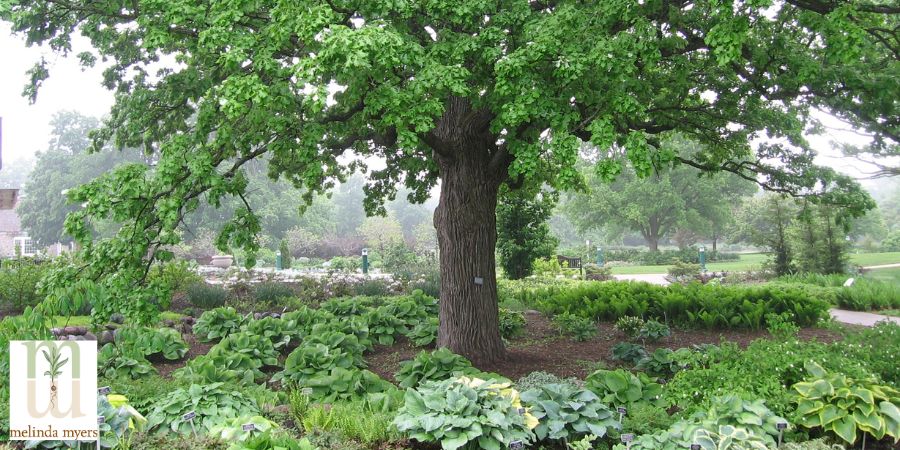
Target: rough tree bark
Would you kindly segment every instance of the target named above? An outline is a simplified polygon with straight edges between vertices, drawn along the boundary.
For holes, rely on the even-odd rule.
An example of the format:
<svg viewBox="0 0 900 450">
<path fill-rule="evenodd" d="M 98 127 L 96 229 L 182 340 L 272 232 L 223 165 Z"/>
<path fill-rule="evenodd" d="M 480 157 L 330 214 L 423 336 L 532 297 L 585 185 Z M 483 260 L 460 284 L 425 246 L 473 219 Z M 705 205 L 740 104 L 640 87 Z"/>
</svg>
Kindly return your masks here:
<svg viewBox="0 0 900 450">
<path fill-rule="evenodd" d="M 435 150 L 441 182 L 440 200 L 434 214 L 434 220 L 440 253 L 441 284 L 440 295 L 440 323 L 437 345 L 451 350 L 468 358 L 477 364 L 491 363 L 503 357 L 505 352 L 499 329 L 495 258 L 496 233 L 496 210 L 499 188 L 506 176 L 506 165 L 499 167 L 491 162 L 496 152 L 491 152 L 492 137 L 481 135 L 477 129 L 471 129 L 468 121 L 471 116 L 466 105 L 451 104 L 435 130 L 434 135 L 439 144 L 431 143 Z"/>
</svg>

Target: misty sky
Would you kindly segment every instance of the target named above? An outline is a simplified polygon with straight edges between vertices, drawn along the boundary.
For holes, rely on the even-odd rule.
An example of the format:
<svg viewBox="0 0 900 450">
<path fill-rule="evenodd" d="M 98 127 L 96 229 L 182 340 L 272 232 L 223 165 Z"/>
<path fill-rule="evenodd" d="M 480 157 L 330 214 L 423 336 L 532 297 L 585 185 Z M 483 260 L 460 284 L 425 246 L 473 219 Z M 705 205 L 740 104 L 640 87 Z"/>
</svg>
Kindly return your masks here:
<svg viewBox="0 0 900 450">
<path fill-rule="evenodd" d="M 102 70 L 99 64 L 95 68 L 84 70 L 80 67 L 74 55 L 88 48 L 86 38 L 75 39 L 73 53 L 68 57 L 60 56 L 45 48 L 27 47 L 22 37 L 11 35 L 9 24 L 0 21 L 0 54 L 3 64 L 0 70 L 0 115 L 3 121 L 3 159 L 7 162 L 22 158 L 29 158 L 36 152 L 46 147 L 50 130 L 49 122 L 54 112 L 67 109 L 76 110 L 84 114 L 98 117 L 104 115 L 113 103 L 113 94 L 101 86 Z M 860 176 L 871 170 L 861 163 L 840 157 L 840 153 L 832 148 L 831 141 L 838 141 L 859 144 L 867 142 L 866 138 L 850 131 L 842 131 L 847 126 L 829 115 L 821 114 L 819 118 L 829 127 L 838 128 L 829 130 L 826 135 L 811 136 L 810 140 L 821 155 L 817 162 L 827 165 L 854 176 Z M 21 94 L 27 79 L 26 72 L 43 55 L 50 63 L 50 77 L 40 90 L 36 104 L 31 105 Z"/>
</svg>

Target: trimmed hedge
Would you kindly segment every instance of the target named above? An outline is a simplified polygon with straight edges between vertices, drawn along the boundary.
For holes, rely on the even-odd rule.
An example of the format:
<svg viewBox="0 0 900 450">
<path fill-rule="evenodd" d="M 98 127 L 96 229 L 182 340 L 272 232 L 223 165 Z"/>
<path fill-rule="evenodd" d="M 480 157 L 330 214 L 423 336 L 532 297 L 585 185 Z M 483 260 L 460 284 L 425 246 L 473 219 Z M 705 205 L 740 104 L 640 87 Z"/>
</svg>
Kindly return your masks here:
<svg viewBox="0 0 900 450">
<path fill-rule="evenodd" d="M 506 290 L 505 294 L 524 304 L 533 306 L 547 314 L 570 313 L 595 320 L 614 321 L 623 316 L 637 316 L 662 320 L 684 327 L 717 328 L 741 328 L 762 329 L 766 327 L 766 315 L 788 313 L 796 325 L 809 326 L 828 316 L 829 301 L 819 298 L 824 291 L 813 286 L 767 285 L 746 287 L 742 286 L 703 285 L 698 283 L 683 285 L 660 286 L 642 282 L 582 282 L 529 289 Z"/>
</svg>

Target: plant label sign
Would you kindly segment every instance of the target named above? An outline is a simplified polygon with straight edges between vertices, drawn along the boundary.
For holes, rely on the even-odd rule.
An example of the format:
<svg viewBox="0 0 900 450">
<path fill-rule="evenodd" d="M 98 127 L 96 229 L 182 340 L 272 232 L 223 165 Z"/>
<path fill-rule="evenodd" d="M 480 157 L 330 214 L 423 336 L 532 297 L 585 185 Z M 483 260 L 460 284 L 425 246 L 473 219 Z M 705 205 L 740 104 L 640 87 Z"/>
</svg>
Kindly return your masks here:
<svg viewBox="0 0 900 450">
<path fill-rule="evenodd" d="M 621 441 L 626 444 L 632 442 L 634 439 L 634 434 L 629 433 L 627 434 L 622 434 L 621 437 Z"/>
<path fill-rule="evenodd" d="M 251 423 L 247 423 L 249 424 L 243 424 L 242 426 L 242 430 L 246 432 L 251 432 L 256 430 L 256 428 L 255 424 Z"/>
<path fill-rule="evenodd" d="M 788 424 L 785 422 L 780 422 L 776 424 L 776 429 L 780 431 L 787 429 Z"/>
<path fill-rule="evenodd" d="M 518 414 L 520 415 L 524 415 L 526 411 L 524 407 L 519 407 L 517 410 Z"/>
<path fill-rule="evenodd" d="M 701 450 L 701 445 L 699 444 L 691 444 L 690 446 L 690 450 Z"/>
<path fill-rule="evenodd" d="M 522 450 L 525 448 L 523 442 L 519 440 L 515 440 L 509 443 L 509 449 L 514 450 Z"/>
<path fill-rule="evenodd" d="M 101 395 L 107 395 L 111 393 L 111 389 L 109 386 L 105 386 L 98 389 L 98 394 Z"/>
<path fill-rule="evenodd" d="M 624 416 L 627 412 L 627 409 L 624 407 L 619 407 L 618 406 L 617 411 L 619 414 Z"/>
<path fill-rule="evenodd" d="M 98 416 L 97 419 L 97 423 L 100 424 L 104 424 L 105 422 L 105 417 L 103 416 Z"/>
<path fill-rule="evenodd" d="M 474 277 L 474 284 L 479 285 L 483 285 L 484 283 L 484 278 L 482 277 Z"/>
<path fill-rule="evenodd" d="M 306 387 L 301 389 L 301 394 L 308 397 L 309 396 L 311 396 L 313 392 L 313 389 L 309 387 Z"/>
<path fill-rule="evenodd" d="M 183 420 L 188 421 L 192 421 L 196 416 L 196 415 L 195 411 L 190 411 L 182 416 Z"/>
</svg>

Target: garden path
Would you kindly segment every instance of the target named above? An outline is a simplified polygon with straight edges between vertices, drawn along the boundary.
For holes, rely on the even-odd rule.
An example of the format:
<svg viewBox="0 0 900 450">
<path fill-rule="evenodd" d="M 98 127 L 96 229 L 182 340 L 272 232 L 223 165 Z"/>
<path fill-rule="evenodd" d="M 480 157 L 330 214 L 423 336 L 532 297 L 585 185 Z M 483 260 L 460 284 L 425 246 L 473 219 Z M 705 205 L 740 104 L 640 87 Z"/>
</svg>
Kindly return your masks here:
<svg viewBox="0 0 900 450">
<path fill-rule="evenodd" d="M 889 320 L 894 322 L 900 324 L 900 317 L 891 317 L 883 315 L 866 312 L 844 310 L 838 309 L 831 309 L 830 312 L 832 316 L 836 321 L 849 324 L 868 326 L 872 326 L 876 323 L 883 320 Z"/>
</svg>

